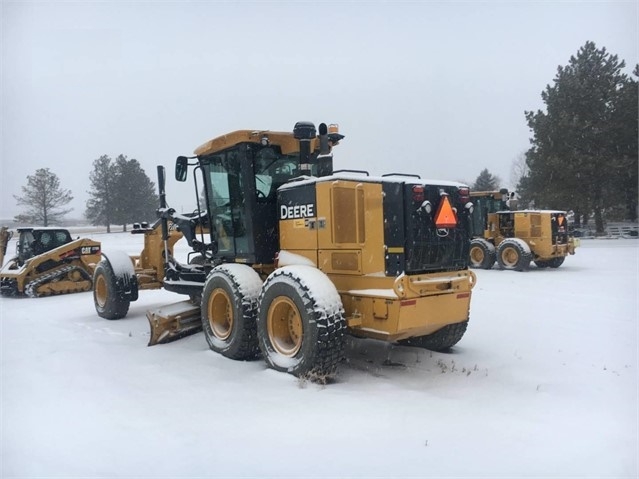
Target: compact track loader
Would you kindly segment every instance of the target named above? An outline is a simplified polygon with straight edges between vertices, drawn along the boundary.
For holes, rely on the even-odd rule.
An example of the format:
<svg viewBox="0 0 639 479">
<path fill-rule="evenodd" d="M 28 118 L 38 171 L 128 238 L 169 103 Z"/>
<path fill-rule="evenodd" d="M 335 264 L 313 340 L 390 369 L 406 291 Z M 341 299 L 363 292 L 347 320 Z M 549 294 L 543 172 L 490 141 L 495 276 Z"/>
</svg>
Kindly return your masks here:
<svg viewBox="0 0 639 479">
<path fill-rule="evenodd" d="M 580 242 L 569 233 L 567 215 L 566 211 L 544 210 L 517 210 L 515 198 L 505 189 L 498 191 L 474 192 L 470 193 L 474 206 L 472 220 L 474 237 L 470 246 L 470 266 L 474 268 L 491 269 L 496 261 L 501 269 L 523 271 L 527 270 L 532 260 L 540 268 L 557 268 L 563 264 L 566 256 L 574 254 Z"/>
<path fill-rule="evenodd" d="M 191 215 L 180 215 L 166 205 L 164 167 L 158 167 L 160 194 L 159 222 L 142 230 L 146 236 L 144 250 L 140 258 L 106 252 L 94 275 L 94 297 L 97 313 L 108 320 L 124 317 L 141 289 L 159 287 L 188 296 L 187 300 L 146 312 L 152 329 L 149 345 L 163 343 L 202 329 L 211 349 L 231 359 L 246 360 L 262 356 L 270 368 L 300 376 L 331 377 L 343 355 L 345 333 L 444 351 L 457 343 L 466 331 L 475 276 L 468 268 L 471 205 L 468 186 L 454 182 L 422 180 L 418 175 L 392 174 L 376 178 L 363 171 L 333 170 L 332 148 L 343 138 L 335 125 L 319 125 L 319 136 L 312 122 L 298 122 L 292 132 L 238 130 L 216 138 L 197 148 L 193 157 L 177 157 L 175 179 L 185 181 L 190 167 L 194 167 L 196 198 L 203 189 L 206 206 Z M 179 263 L 172 254 L 175 241 L 183 236 L 192 250 L 186 263 Z"/>
<path fill-rule="evenodd" d="M 5 227 L 1 227 L 0 233 L 0 294 L 8 296 L 25 295 L 35 297 L 86 291 L 90 291 L 92 287 L 92 276 L 96 265 L 101 259 L 100 253 L 101 247 L 100 243 L 86 238 L 73 240 L 68 230 L 56 228 L 18 228 L 17 255 L 4 265 L 3 263 L 9 241 L 14 234 Z"/>
</svg>

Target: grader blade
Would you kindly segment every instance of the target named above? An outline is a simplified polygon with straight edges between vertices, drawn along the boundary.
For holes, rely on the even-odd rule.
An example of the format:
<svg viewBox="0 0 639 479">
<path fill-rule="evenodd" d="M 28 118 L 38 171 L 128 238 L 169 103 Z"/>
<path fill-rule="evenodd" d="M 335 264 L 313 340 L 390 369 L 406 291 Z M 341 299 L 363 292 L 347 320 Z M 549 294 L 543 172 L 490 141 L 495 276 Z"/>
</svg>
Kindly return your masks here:
<svg viewBox="0 0 639 479">
<path fill-rule="evenodd" d="M 152 346 L 158 344 L 164 344 L 196 333 L 202 330 L 200 305 L 187 300 L 163 306 L 154 310 L 147 311 L 147 316 L 151 330 L 150 338 L 148 346 Z"/>
</svg>

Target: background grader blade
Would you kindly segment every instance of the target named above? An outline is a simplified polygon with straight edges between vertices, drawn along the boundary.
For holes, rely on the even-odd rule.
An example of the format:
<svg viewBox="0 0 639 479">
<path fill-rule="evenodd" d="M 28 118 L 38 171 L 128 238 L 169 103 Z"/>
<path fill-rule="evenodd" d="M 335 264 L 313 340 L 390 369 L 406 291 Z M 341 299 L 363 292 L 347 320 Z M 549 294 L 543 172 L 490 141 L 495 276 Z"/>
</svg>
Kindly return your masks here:
<svg viewBox="0 0 639 479">
<path fill-rule="evenodd" d="M 198 332 L 202 330 L 200 305 L 187 300 L 163 306 L 157 309 L 147 311 L 147 316 L 151 329 L 150 339 L 148 345 L 164 344 Z"/>
</svg>

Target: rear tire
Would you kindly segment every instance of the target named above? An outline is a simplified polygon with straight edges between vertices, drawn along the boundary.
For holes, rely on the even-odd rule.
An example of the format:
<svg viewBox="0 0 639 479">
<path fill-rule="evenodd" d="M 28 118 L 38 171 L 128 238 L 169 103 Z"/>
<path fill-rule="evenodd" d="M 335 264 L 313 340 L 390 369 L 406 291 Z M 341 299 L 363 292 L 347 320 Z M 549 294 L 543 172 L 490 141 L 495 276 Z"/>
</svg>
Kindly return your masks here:
<svg viewBox="0 0 639 479">
<path fill-rule="evenodd" d="M 263 285 L 258 318 L 258 330 L 259 344 L 266 362 L 273 369 L 320 382 L 325 382 L 335 374 L 338 363 L 343 359 L 345 322 L 341 301 L 335 287 L 326 276 L 314 267 L 306 266 L 282 267 L 272 273 Z"/>
<path fill-rule="evenodd" d="M 202 293 L 201 312 L 203 330 L 210 349 L 234 360 L 251 360 L 259 356 L 256 321 L 257 311 L 257 300 L 260 290 L 261 280 L 256 272 L 247 265 L 220 265 L 213 269 L 207 279 Z"/>
<path fill-rule="evenodd" d="M 522 240 L 517 238 L 508 238 L 500 243 L 496 251 L 498 264 L 501 269 L 507 270 L 526 271 L 529 267 L 532 257 L 530 249 L 526 243 Z"/>
<path fill-rule="evenodd" d="M 495 248 L 493 244 L 482 238 L 476 238 L 471 241 L 469 255 L 469 264 L 471 268 L 490 269 L 492 268 L 496 260 Z"/>
<path fill-rule="evenodd" d="M 400 341 L 400 344 L 411 346 L 424 348 L 433 351 L 440 352 L 448 350 L 460 341 L 464 335 L 468 325 L 468 321 L 448 325 L 433 333 L 425 336 L 415 337 Z"/>
<path fill-rule="evenodd" d="M 100 317 L 110 320 L 117 320 L 125 317 L 128 312 L 130 304 L 130 300 L 121 298 L 118 292 L 116 276 L 110 263 L 106 260 L 102 260 L 97 266 L 94 272 L 93 279 L 93 293 L 94 303 L 96 311 Z"/>
</svg>

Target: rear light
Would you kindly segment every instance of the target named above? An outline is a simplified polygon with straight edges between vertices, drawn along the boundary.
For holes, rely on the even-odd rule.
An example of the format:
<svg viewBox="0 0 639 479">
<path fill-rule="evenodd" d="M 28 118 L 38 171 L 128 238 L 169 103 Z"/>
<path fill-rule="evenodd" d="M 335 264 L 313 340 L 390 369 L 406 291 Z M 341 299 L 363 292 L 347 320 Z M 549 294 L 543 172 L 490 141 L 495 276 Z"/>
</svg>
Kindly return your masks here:
<svg viewBox="0 0 639 479">
<path fill-rule="evenodd" d="M 470 200 L 470 195 L 469 188 L 467 187 L 462 187 L 458 189 L 460 203 L 465 204 L 469 202 Z"/>
<path fill-rule="evenodd" d="M 424 200 L 424 186 L 420 185 L 414 185 L 412 188 L 412 197 L 413 201 L 422 203 Z"/>
</svg>

